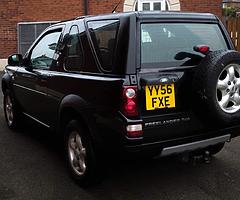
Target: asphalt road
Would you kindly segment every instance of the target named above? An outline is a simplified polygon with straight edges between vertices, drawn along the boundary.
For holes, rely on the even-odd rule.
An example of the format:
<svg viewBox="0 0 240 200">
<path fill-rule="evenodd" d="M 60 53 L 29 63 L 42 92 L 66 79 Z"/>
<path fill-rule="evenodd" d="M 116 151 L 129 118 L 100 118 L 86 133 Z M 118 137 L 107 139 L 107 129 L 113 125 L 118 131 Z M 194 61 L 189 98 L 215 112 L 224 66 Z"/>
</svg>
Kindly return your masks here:
<svg viewBox="0 0 240 200">
<path fill-rule="evenodd" d="M 181 200 L 185 199 L 194 200 L 220 199 L 225 200 L 240 199 L 240 139 L 234 139 L 231 143 L 226 145 L 223 151 L 213 158 L 210 164 L 201 163 L 195 164 L 181 162 L 174 157 L 155 160 L 143 160 L 136 162 L 118 162 L 110 165 L 106 172 L 106 177 L 99 185 L 86 189 L 82 189 L 72 181 L 67 172 L 62 154 L 61 145 L 55 140 L 55 136 L 45 129 L 40 127 L 35 124 L 30 124 L 21 131 L 15 132 L 8 129 L 4 121 L 2 101 L 2 93 L 0 96 L 0 200 L 12 199 L 23 200 L 59 200 L 64 199 L 69 200 L 73 199 L 88 200 Z"/>
</svg>

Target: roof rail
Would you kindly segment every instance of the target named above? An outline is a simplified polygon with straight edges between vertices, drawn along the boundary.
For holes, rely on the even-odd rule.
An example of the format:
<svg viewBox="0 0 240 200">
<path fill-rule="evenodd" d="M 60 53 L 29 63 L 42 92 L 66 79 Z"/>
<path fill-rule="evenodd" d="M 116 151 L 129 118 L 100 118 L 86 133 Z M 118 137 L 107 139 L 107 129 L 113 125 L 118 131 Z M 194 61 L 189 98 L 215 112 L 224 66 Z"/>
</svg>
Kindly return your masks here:
<svg viewBox="0 0 240 200">
<path fill-rule="evenodd" d="M 80 16 L 74 19 L 76 20 L 80 19 L 84 19 L 84 18 L 92 16 L 93 15 L 87 15 L 83 16 Z"/>
<path fill-rule="evenodd" d="M 59 23 L 63 22 L 67 22 L 70 21 L 75 20 L 75 18 L 70 18 L 72 19 L 68 19 L 61 21 L 59 21 Z"/>
<path fill-rule="evenodd" d="M 83 19 L 87 17 L 91 16 L 93 15 L 88 15 L 86 16 L 81 16 L 73 18 L 68 19 L 61 21 L 58 22 L 58 23 L 71 21 L 81 19 Z"/>
</svg>

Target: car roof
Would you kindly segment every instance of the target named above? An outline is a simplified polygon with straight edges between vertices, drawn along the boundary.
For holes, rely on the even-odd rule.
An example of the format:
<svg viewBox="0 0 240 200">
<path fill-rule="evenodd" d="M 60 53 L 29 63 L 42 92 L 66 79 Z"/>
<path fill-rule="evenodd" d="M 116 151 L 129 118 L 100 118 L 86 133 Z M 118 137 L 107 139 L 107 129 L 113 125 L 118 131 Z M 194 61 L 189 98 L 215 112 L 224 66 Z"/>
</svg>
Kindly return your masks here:
<svg viewBox="0 0 240 200">
<path fill-rule="evenodd" d="M 215 20 L 217 19 L 216 16 L 210 13 L 198 13 L 188 12 L 170 11 L 143 11 L 141 12 L 137 12 L 138 18 L 161 18 L 178 19 L 200 19 L 207 20 L 207 19 L 211 20 Z"/>
<path fill-rule="evenodd" d="M 93 20 L 96 19 L 101 19 L 103 18 L 112 19 L 110 18 L 114 19 L 122 17 L 126 17 L 135 16 L 136 18 L 145 19 L 161 19 L 165 18 L 172 19 L 188 19 L 211 20 L 216 20 L 217 18 L 214 14 L 208 13 L 198 13 L 188 12 L 170 11 L 133 11 L 133 12 L 113 13 L 109 14 L 105 14 L 93 16 L 87 16 L 84 18 Z"/>
<path fill-rule="evenodd" d="M 95 15 L 83 16 L 81 16 L 71 19 L 62 21 L 56 24 L 64 23 L 68 23 L 73 21 L 82 19 L 91 20 L 105 20 L 134 17 L 141 20 L 142 19 L 155 19 L 184 20 L 192 20 L 217 21 L 218 19 L 214 14 L 208 13 L 196 13 L 190 12 L 170 11 L 134 11 L 130 12 L 114 13 Z"/>
</svg>

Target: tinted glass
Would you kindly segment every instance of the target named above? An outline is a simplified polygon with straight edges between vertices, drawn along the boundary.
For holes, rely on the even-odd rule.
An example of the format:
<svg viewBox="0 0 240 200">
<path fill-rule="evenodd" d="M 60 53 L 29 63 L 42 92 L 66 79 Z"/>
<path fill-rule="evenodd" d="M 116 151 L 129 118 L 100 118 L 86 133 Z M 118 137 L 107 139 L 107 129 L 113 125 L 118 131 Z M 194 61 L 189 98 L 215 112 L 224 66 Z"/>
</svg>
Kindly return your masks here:
<svg viewBox="0 0 240 200">
<path fill-rule="evenodd" d="M 190 60 L 194 58 L 201 58 L 203 55 L 194 51 L 193 47 L 197 45 L 208 45 L 212 51 L 224 49 L 228 49 L 226 42 L 224 38 L 218 25 L 216 24 L 204 24 L 182 23 L 156 23 L 152 24 L 141 24 L 141 59 L 142 67 L 175 67 L 181 65 L 185 65 Z M 179 59 L 179 53 L 184 52 L 191 53 L 197 56 L 190 58 Z"/>
<path fill-rule="evenodd" d="M 81 71 L 81 70 L 83 63 L 83 52 L 81 42 L 80 40 L 78 26 L 72 26 L 70 31 L 69 33 L 69 37 L 70 35 L 69 41 L 67 45 L 68 50 L 67 48 L 68 55 L 65 61 L 65 69 L 71 71 Z"/>
<path fill-rule="evenodd" d="M 31 56 L 31 63 L 32 67 L 36 68 L 40 68 L 47 69 L 51 66 L 53 60 L 53 56 L 55 52 L 57 43 L 61 34 L 60 30 L 59 32 L 52 32 L 44 36 L 37 44 L 32 51 Z"/>
<path fill-rule="evenodd" d="M 119 24 L 119 20 L 107 20 L 105 21 L 99 21 L 89 22 L 88 25 L 91 36 L 92 41 L 94 46 L 100 62 L 103 69 L 107 71 L 112 71 L 114 55 L 115 55 L 116 43 L 117 36 Z"/>
</svg>

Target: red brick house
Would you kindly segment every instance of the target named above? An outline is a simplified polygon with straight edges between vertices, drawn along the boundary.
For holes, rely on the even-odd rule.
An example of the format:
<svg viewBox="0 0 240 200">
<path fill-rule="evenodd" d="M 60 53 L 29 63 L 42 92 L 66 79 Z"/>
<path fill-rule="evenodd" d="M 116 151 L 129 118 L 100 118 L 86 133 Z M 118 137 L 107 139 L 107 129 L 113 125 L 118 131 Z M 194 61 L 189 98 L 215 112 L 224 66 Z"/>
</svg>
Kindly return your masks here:
<svg viewBox="0 0 240 200">
<path fill-rule="evenodd" d="M 19 51 L 23 53 L 25 49 L 31 44 L 30 37 L 32 41 L 41 31 L 41 30 L 54 21 L 58 21 L 83 15 L 106 13 L 110 13 L 119 2 L 119 5 L 116 11 L 121 12 L 136 10 L 175 10 L 199 12 L 211 12 L 221 17 L 222 11 L 222 0 L 123 0 L 119 1 L 120 0 L 50 0 L 46 1 L 42 0 L 34 1 L 36 0 L 1 0 L 0 13 L 0 59 L 7 58 L 9 54 Z M 34 37 L 30 35 L 34 33 Z"/>
</svg>

